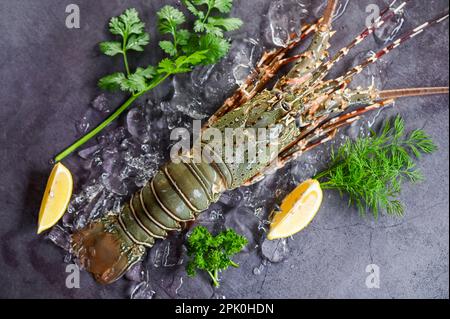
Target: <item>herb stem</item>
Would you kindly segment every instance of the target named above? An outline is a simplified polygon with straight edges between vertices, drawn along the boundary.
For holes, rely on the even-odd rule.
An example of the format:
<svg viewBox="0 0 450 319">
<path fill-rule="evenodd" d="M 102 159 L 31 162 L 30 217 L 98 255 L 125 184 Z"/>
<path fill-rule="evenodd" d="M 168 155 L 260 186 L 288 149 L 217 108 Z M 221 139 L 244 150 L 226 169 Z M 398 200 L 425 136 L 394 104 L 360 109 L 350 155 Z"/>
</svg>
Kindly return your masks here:
<svg viewBox="0 0 450 319">
<path fill-rule="evenodd" d="M 220 285 L 219 281 L 218 280 L 218 271 L 216 270 L 215 269 L 214 273 L 210 271 L 207 271 L 207 272 L 212 279 L 213 281 L 213 283 L 215 287 L 219 287 Z"/>
<path fill-rule="evenodd" d="M 212 8 L 208 3 L 208 9 L 206 14 L 202 22 L 202 23 L 206 23 L 207 19 L 208 19 L 210 14 L 211 14 Z"/>
<path fill-rule="evenodd" d="M 130 70 L 127 55 L 127 51 L 126 47 L 128 39 L 128 35 L 125 35 L 123 39 L 122 51 L 123 59 L 125 67 L 127 74 L 127 76 L 130 76 L 131 73 Z"/>
<path fill-rule="evenodd" d="M 62 161 L 89 141 L 100 133 L 104 129 L 108 126 L 133 104 L 134 101 L 147 92 L 159 85 L 168 78 L 172 74 L 168 73 L 155 78 L 146 89 L 138 93 L 133 95 L 121 106 L 103 122 L 87 134 L 78 140 L 73 144 L 65 150 L 55 157 L 55 162 L 57 163 Z"/>
<path fill-rule="evenodd" d="M 123 58 L 126 71 L 128 76 L 132 75 L 131 74 L 128 61 L 126 52 L 124 50 L 123 54 Z"/>
</svg>

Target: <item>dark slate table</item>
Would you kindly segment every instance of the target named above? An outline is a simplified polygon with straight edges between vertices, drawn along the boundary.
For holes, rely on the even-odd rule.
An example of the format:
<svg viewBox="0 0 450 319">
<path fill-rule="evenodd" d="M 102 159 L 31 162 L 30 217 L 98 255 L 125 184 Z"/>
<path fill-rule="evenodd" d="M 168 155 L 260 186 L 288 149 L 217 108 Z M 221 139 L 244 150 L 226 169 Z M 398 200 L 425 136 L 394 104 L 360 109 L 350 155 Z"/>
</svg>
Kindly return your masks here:
<svg viewBox="0 0 450 319">
<path fill-rule="evenodd" d="M 0 110 L 1 135 L 0 144 L 0 297 L 15 298 L 123 298 L 129 295 L 130 283 L 124 280 L 108 287 L 97 285 L 88 274 L 82 272 L 81 289 L 65 289 L 66 276 L 62 250 L 35 234 L 38 209 L 50 168 L 49 159 L 76 137 L 75 122 L 85 114 L 91 101 L 99 94 L 96 84 L 97 78 L 114 69 L 115 61 L 100 57 L 95 44 L 107 38 L 106 20 L 132 6 L 141 11 L 150 31 L 155 29 L 155 13 L 164 3 L 176 1 L 122 0 L 76 1 L 81 10 L 81 29 L 65 28 L 66 6 L 74 1 L 30 0 L 0 1 L 0 95 L 2 103 Z M 323 208 L 311 227 L 290 241 L 291 256 L 284 263 L 269 265 L 259 277 L 252 274 L 257 262 L 248 262 L 228 278 L 226 296 L 230 298 L 326 298 L 331 297 L 374 298 L 449 298 L 449 151 L 448 96 L 402 99 L 389 114 L 399 113 L 405 118 L 408 128 L 424 128 L 440 147 L 438 152 L 421 160 L 419 165 L 427 179 L 419 185 L 405 185 L 401 198 L 406 204 L 406 217 L 402 219 L 383 218 L 377 223 L 368 218 L 363 220 L 335 194 L 327 193 Z M 382 71 L 386 88 L 421 86 L 448 86 L 448 21 L 429 30 L 385 59 L 385 67 Z M 241 34 L 257 38 L 265 37 L 269 0 L 236 1 L 235 13 L 247 22 Z M 338 33 L 332 42 L 337 45 L 347 43 L 361 28 L 366 17 L 365 7 L 374 1 L 351 1 L 343 17 L 336 22 Z M 417 25 L 445 11 L 449 3 L 443 0 L 417 1 L 407 9 L 404 30 Z M 378 264 L 381 274 L 381 289 L 366 289 L 366 266 L 370 264 Z M 378 47 L 372 38 L 358 52 Z M 118 104 L 124 96 L 117 96 L 113 102 Z M 74 171 L 77 166 L 69 162 Z M 307 9 L 310 1 L 304 1 Z M 210 101 L 218 105 L 221 101 Z"/>
</svg>

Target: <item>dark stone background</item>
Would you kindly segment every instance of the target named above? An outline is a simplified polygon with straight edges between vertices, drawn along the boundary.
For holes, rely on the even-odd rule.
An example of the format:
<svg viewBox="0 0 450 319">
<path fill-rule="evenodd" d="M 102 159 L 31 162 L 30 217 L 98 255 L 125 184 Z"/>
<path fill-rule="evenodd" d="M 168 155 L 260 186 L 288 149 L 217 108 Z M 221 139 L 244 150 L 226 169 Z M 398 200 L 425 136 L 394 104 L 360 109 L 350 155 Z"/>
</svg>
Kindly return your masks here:
<svg viewBox="0 0 450 319">
<path fill-rule="evenodd" d="M 176 1 L 122 0 L 75 0 L 16 0 L 0 2 L 0 127 L 0 297 L 15 298 L 121 298 L 129 294 L 129 284 L 123 280 L 109 287 L 98 286 L 86 272 L 82 274 L 81 289 L 69 290 L 65 288 L 65 267 L 62 250 L 35 234 L 38 209 L 50 167 L 49 158 L 73 141 L 76 135 L 75 123 L 85 112 L 93 98 L 99 94 L 96 84 L 98 78 L 113 69 L 117 61 L 101 57 L 96 48 L 97 43 L 107 38 L 106 21 L 132 5 L 142 13 L 149 30 L 155 30 L 155 13 L 164 3 Z M 228 279 L 226 297 L 259 298 L 367 298 L 404 298 L 408 297 L 449 298 L 449 215 L 448 205 L 449 183 L 449 130 L 448 96 L 407 99 L 397 102 L 394 113 L 400 113 L 405 119 L 409 128 L 424 128 L 440 147 L 439 152 L 420 161 L 419 165 L 427 179 L 420 185 L 405 185 L 402 199 L 407 205 L 407 216 L 401 220 L 384 218 L 377 223 L 359 218 L 353 210 L 348 214 L 343 212 L 349 210 L 337 194 L 328 194 L 321 212 L 312 226 L 290 242 L 292 255 L 286 262 L 269 267 L 262 276 L 252 276 L 252 269 L 258 264 L 246 263 Z M 385 88 L 448 85 L 448 22 L 431 29 L 386 58 L 389 67 L 384 72 Z M 265 25 L 269 0 L 236 0 L 235 14 L 247 22 L 241 34 L 262 38 L 261 28 Z M 336 22 L 337 35 L 332 43 L 337 46 L 345 44 L 360 30 L 367 15 L 364 10 L 367 4 L 380 1 L 351 1 L 344 16 Z M 405 30 L 441 13 L 448 7 L 448 0 L 416 1 L 407 8 Z M 65 27 L 65 7 L 75 2 L 81 7 L 81 30 L 70 30 Z M 381 289 L 370 290 L 365 287 L 365 267 L 373 262 L 381 267 Z M 376 47 L 372 37 L 364 48 Z M 124 97 L 117 96 L 117 103 Z M 221 101 L 210 101 L 219 105 Z"/>
</svg>

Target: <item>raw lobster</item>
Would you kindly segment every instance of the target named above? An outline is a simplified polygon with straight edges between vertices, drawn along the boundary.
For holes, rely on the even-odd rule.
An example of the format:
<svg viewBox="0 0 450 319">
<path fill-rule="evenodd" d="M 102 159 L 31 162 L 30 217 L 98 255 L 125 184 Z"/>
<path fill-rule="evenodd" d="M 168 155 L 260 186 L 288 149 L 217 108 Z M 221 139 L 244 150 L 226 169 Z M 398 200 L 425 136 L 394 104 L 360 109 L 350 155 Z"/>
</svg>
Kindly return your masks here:
<svg viewBox="0 0 450 319">
<path fill-rule="evenodd" d="M 379 91 L 372 87 L 354 90 L 347 88 L 354 76 L 359 73 L 367 66 L 433 24 L 439 23 L 447 18 L 447 14 L 435 20 L 422 24 L 336 79 L 325 80 L 329 70 L 351 50 L 405 6 L 406 1 L 396 8 L 386 8 L 375 22 L 332 58 L 328 55 L 329 42 L 334 33 L 330 27 L 338 0 L 330 0 L 321 19 L 316 24 L 304 26 L 299 36 L 293 34 L 287 46 L 264 54 L 254 71 L 247 80 L 208 121 L 204 129 L 213 128 L 223 132 L 228 128 L 261 129 L 277 129 L 277 151 L 263 151 L 258 161 L 233 162 L 216 153 L 209 140 L 201 139 L 201 149 L 208 154 L 209 160 L 200 162 L 186 161 L 179 163 L 171 162 L 164 166 L 148 184 L 131 198 L 120 214 L 110 214 L 93 222 L 86 228 L 77 232 L 72 236 L 73 248 L 81 263 L 99 282 L 107 284 L 118 279 L 137 262 L 141 260 L 147 248 L 151 248 L 157 239 L 164 239 L 173 231 L 179 231 L 213 203 L 218 201 L 223 192 L 260 181 L 265 175 L 283 166 L 303 153 L 332 139 L 339 129 L 356 121 L 366 112 L 387 106 L 398 97 L 448 93 L 447 87 L 431 88 L 403 89 Z M 313 33 L 312 42 L 304 53 L 287 57 L 288 52 Z M 280 78 L 271 90 L 265 88 L 282 67 L 290 63 L 295 64 L 288 74 Z M 192 151 L 187 158 L 195 157 Z"/>
</svg>

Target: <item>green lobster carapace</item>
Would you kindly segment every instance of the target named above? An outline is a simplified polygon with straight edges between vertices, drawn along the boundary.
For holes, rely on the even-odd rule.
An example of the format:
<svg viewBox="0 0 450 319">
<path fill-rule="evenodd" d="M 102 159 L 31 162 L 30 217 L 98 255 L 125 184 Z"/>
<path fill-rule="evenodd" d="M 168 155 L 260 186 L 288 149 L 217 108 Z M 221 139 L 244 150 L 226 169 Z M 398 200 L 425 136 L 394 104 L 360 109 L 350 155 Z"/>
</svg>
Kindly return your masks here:
<svg viewBox="0 0 450 319">
<path fill-rule="evenodd" d="M 275 153 L 262 142 L 256 145 L 270 150 L 263 151 L 258 161 L 235 162 L 226 160 L 224 155 L 218 154 L 207 139 L 201 140 L 201 148 L 207 151 L 210 161 L 185 161 L 178 163 L 172 162 L 165 165 L 145 187 L 134 195 L 119 214 L 110 214 L 93 222 L 86 228 L 75 233 L 72 237 L 74 251 L 83 267 L 93 274 L 100 283 L 111 283 L 118 279 L 133 265 L 142 259 L 147 248 L 151 248 L 157 239 L 164 239 L 173 231 L 181 230 L 214 202 L 218 201 L 223 192 L 255 183 L 305 152 L 332 139 L 338 130 L 358 120 L 364 113 L 385 107 L 399 97 L 448 93 L 448 87 L 403 89 L 380 91 L 373 87 L 357 89 L 349 89 L 352 79 L 366 67 L 404 42 L 423 32 L 427 28 L 446 19 L 447 14 L 435 20 L 424 23 L 399 38 L 338 78 L 326 79 L 330 69 L 356 46 L 403 8 L 407 0 L 395 8 L 386 8 L 375 21 L 358 36 L 334 56 L 329 56 L 330 39 L 334 33 L 331 26 L 337 2 L 333 0 L 328 3 L 322 18 L 315 24 L 303 26 L 300 35 L 294 34 L 288 46 L 265 53 L 247 80 L 206 123 L 205 128 L 213 128 L 223 133 L 227 129 L 265 129 L 277 131 L 277 148 Z M 292 69 L 278 80 L 271 90 L 266 87 L 282 67 L 293 63 Z M 290 51 L 311 35 L 311 42 L 304 53 L 296 55 L 287 55 Z"/>
</svg>

